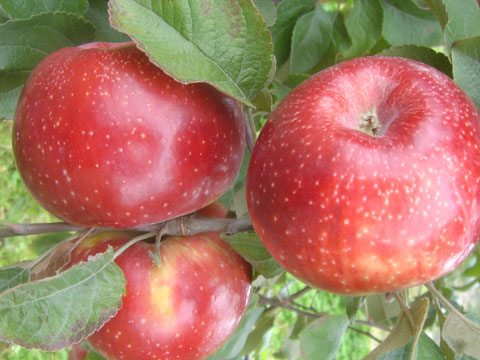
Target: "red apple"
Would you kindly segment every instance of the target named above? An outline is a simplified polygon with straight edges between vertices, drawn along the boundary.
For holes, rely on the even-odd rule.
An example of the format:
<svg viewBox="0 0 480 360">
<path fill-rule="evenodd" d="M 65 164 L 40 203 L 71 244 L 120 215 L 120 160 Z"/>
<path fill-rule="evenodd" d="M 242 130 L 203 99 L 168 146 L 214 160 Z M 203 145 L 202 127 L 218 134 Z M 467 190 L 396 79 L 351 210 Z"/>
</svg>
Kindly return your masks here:
<svg viewBox="0 0 480 360">
<path fill-rule="evenodd" d="M 154 243 L 142 241 L 130 247 L 114 261 L 122 269 L 127 281 L 126 295 L 123 297 L 122 306 L 117 315 L 87 339 L 95 350 L 109 359 L 182 359 L 189 360 L 204 359 L 220 347 L 234 331 L 241 319 L 248 305 L 251 293 L 251 267 L 221 239 L 219 232 L 210 232 L 187 237 L 170 237 L 163 241 L 160 249 L 161 259 L 160 268 L 153 261 L 149 252 L 155 252 Z M 103 233 L 83 240 L 72 254 L 72 262 L 87 261 L 89 256 L 105 251 L 109 245 L 117 249 L 133 237 L 135 233 L 117 231 Z M 226 209 L 215 204 L 200 213 L 206 216 L 225 216 Z"/>
<path fill-rule="evenodd" d="M 343 62 L 316 74 L 292 91 L 277 107 L 262 130 L 252 155 L 247 178 L 247 202 L 253 225 L 267 248 L 278 262 L 293 275 L 315 287 L 340 294 L 363 294 L 392 291 L 418 285 L 440 277 L 460 264 L 472 250 L 479 236 L 480 196 L 480 117 L 475 105 L 453 81 L 432 67 L 407 59 L 388 57 L 364 57 Z"/>
<path fill-rule="evenodd" d="M 19 171 L 27 187 L 40 204 L 53 214 L 68 222 L 80 225 L 125 228 L 154 223 L 195 211 L 215 200 L 228 189 L 235 178 L 240 167 L 244 150 L 244 130 L 243 117 L 238 103 L 207 84 L 194 84 L 184 85 L 176 81 L 150 62 L 147 56 L 132 43 L 116 44 L 93 43 L 76 47 L 64 48 L 47 56 L 30 75 L 18 102 L 13 131 L 13 148 Z"/>
</svg>

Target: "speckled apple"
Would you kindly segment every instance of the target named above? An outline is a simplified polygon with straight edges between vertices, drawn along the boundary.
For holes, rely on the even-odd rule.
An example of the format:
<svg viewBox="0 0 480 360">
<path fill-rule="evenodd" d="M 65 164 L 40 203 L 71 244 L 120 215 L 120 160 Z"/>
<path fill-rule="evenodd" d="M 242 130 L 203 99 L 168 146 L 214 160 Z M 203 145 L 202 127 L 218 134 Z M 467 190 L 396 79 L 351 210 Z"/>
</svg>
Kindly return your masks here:
<svg viewBox="0 0 480 360">
<path fill-rule="evenodd" d="M 251 277 L 252 271 L 250 265 L 223 240 L 218 232 L 207 232 L 195 236 L 183 237 L 170 237 L 163 241 L 160 249 L 161 259 L 160 268 L 153 261 L 149 252 L 155 252 L 153 241 L 142 241 L 131 246 L 114 261 L 121 268 L 127 281 L 126 295 L 122 298 L 122 305 L 118 313 L 101 328 L 87 339 L 92 347 L 109 360 L 132 359 L 140 360 L 161 359 L 193 360 L 204 359 L 220 347 L 236 329 L 248 305 L 251 294 Z M 109 245 L 117 249 L 134 237 L 134 233 L 117 231 L 103 233 L 84 239 L 72 253 L 72 263 L 87 261 L 89 257 L 106 250 Z M 225 217 L 226 209 L 215 203 L 200 212 L 204 216 Z"/>
<path fill-rule="evenodd" d="M 473 249 L 479 237 L 480 196 L 480 116 L 474 104 L 452 80 L 432 67 L 410 60 L 391 57 L 364 57 L 343 62 L 318 73 L 294 89 L 277 107 L 262 130 L 252 155 L 247 178 L 247 202 L 253 224 L 266 247 L 282 266 L 298 278 L 315 287 L 339 294 L 364 294 L 393 291 L 418 285 L 440 277 L 458 266 Z"/>
<path fill-rule="evenodd" d="M 13 148 L 19 171 L 28 189 L 39 203 L 58 218 L 77 225 L 127 228 L 154 223 L 195 211 L 214 201 L 228 189 L 238 173 L 244 153 L 244 126 L 240 104 L 207 84 L 181 84 L 150 62 L 147 56 L 132 43 L 115 44 L 103 43 L 91 43 L 76 47 L 64 48 L 49 55 L 36 67 L 28 79 L 19 100 L 14 119 L 13 134 Z"/>
</svg>

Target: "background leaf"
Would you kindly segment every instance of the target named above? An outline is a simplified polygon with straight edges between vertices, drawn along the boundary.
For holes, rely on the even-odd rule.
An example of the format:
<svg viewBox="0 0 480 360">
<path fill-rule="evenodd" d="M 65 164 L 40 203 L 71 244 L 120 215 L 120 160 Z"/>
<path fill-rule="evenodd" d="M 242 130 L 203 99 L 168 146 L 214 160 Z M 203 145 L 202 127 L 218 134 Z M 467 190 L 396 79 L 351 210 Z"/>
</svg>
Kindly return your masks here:
<svg viewBox="0 0 480 360">
<path fill-rule="evenodd" d="M 230 244 L 234 250 L 238 252 L 248 262 L 254 267 L 254 269 L 266 278 L 271 278 L 281 273 L 283 270 L 274 260 L 264 246 L 257 234 L 252 232 L 253 233 L 239 233 L 234 235 L 222 236 L 222 238 Z"/>
<path fill-rule="evenodd" d="M 442 29 L 445 29 L 446 26 L 448 21 L 448 15 L 443 0 L 424 0 L 425 2 L 435 15 L 437 18 Z"/>
<path fill-rule="evenodd" d="M 413 44 L 423 46 L 436 46 L 441 44 L 443 40 L 443 34 L 442 29 L 432 12 L 419 8 L 410 0 L 381 0 L 384 14 L 383 21 L 383 28 L 382 33 L 385 39 L 392 45 L 398 45 Z"/>
<path fill-rule="evenodd" d="M 270 29 L 272 36 L 274 47 L 273 52 L 276 58 L 277 66 L 280 66 L 287 61 L 290 53 L 290 49 L 293 30 L 296 22 L 299 17 L 314 9 L 316 0 L 284 0 L 277 6 L 277 20 L 273 26 Z"/>
<path fill-rule="evenodd" d="M 425 297 L 420 299 L 409 309 L 412 316 L 415 327 L 415 331 L 413 331 L 410 323 L 404 313 L 403 313 L 398 317 L 397 322 L 392 330 L 384 341 L 380 344 L 369 354 L 365 358 L 365 360 L 371 360 L 378 359 L 381 355 L 397 349 L 406 347 L 412 337 L 413 337 L 412 345 L 414 349 L 423 327 L 429 308 L 429 299 Z"/>
<path fill-rule="evenodd" d="M 256 322 L 262 314 L 264 312 L 264 308 L 260 307 L 255 307 L 248 309 L 241 321 L 234 333 L 225 344 L 210 357 L 209 356 L 208 360 L 214 360 L 233 359 L 237 357 L 245 345 L 248 337 L 250 333 L 253 329 Z"/>
<path fill-rule="evenodd" d="M 419 337 L 415 347 L 415 342 L 413 337 L 409 340 L 408 344 L 404 347 L 398 348 L 394 350 L 384 354 L 377 359 L 380 360 L 444 360 L 445 358 L 442 352 L 435 342 L 427 335 L 423 331 Z"/>
<path fill-rule="evenodd" d="M 94 261 L 77 265 L 71 268 L 58 276 L 20 285 L 5 292 L 0 295 L 0 340 L 9 342 L 29 348 L 36 348 L 46 350 L 56 350 L 70 346 L 92 333 L 101 326 L 116 313 L 121 304 L 121 298 L 125 291 L 125 281 L 122 270 L 113 262 L 113 251 L 111 249 Z"/>
<path fill-rule="evenodd" d="M 397 46 L 391 47 L 382 51 L 377 55 L 390 56 L 395 56 L 412 59 L 429 65 L 439 70 L 451 78 L 453 78 L 452 65 L 449 60 L 448 57 L 441 53 L 437 52 L 430 48 L 420 46 L 412 45 L 406 45 L 402 46 Z"/>
<path fill-rule="evenodd" d="M 91 40 L 94 32 L 93 26 L 81 17 L 70 13 L 56 12 L 36 15 L 26 20 L 13 20 L 0 25 L 0 118 L 12 119 L 21 90 L 31 70 L 46 56 L 50 53 L 61 48 L 81 44 Z"/>
<path fill-rule="evenodd" d="M 264 19 L 268 27 L 274 24 L 276 20 L 277 16 L 276 6 L 272 0 L 254 0 L 254 3 L 257 8 Z"/>
<path fill-rule="evenodd" d="M 344 52 L 344 55 L 348 57 L 357 56 L 364 54 L 373 47 L 380 37 L 382 30 L 383 11 L 379 0 L 359 0 L 354 3 L 354 6 L 352 12 L 345 20 L 345 25 L 352 42 L 352 46 L 348 50 Z"/>
<path fill-rule="evenodd" d="M 112 25 L 119 30 L 130 35 L 154 62 L 175 78 L 183 82 L 207 82 L 247 105 L 251 105 L 251 100 L 266 86 L 269 73 L 273 65 L 271 38 L 264 21 L 250 0 L 231 1 L 213 0 L 194 2 L 184 0 L 174 1 L 165 0 L 154 2 L 143 0 L 113 0 L 109 3 Z"/>
<path fill-rule="evenodd" d="M 455 313 L 450 313 L 448 316 L 442 329 L 442 336 L 448 344 L 450 348 L 457 353 L 464 354 L 471 356 L 477 359 L 480 358 L 480 343 L 478 340 L 480 337 L 480 329 L 472 327 L 460 318 Z M 465 316 L 476 324 L 480 324 L 480 315 L 476 314 L 466 314 Z"/>
<path fill-rule="evenodd" d="M 85 18 L 92 23 L 95 27 L 95 32 L 92 41 L 97 41 L 112 42 L 117 43 L 130 41 L 131 40 L 127 35 L 120 32 L 112 28 L 109 21 L 108 12 L 108 0 L 89 0 L 89 6 L 87 11 L 85 14 Z"/>
<path fill-rule="evenodd" d="M 5 268 L 0 269 L 0 293 L 5 291 L 29 280 L 29 271 L 22 267 L 16 266 Z"/>
<path fill-rule="evenodd" d="M 457 0 L 443 0 L 448 16 L 448 22 L 445 29 L 445 37 L 448 52 L 454 41 L 477 36 L 480 36 L 480 8 L 476 0 L 463 0 L 460 7 Z"/>
<path fill-rule="evenodd" d="M 325 12 L 321 6 L 317 6 L 313 11 L 311 11 L 299 18 L 294 27 L 292 38 L 291 59 L 290 68 L 293 73 L 303 73 L 307 72 L 317 63 L 327 50 L 331 42 L 332 34 L 332 24 L 329 15 Z"/>
<path fill-rule="evenodd" d="M 364 296 L 342 296 L 342 301 L 345 306 L 346 310 L 346 314 L 348 318 L 351 325 L 355 323 L 356 318 L 365 298 Z"/>
<path fill-rule="evenodd" d="M 330 360 L 334 359 L 338 351 L 343 335 L 349 324 L 348 318 L 344 315 L 336 314 L 335 315 L 327 316 L 314 321 L 307 326 L 301 333 L 299 337 L 301 350 L 304 360 L 316 360 L 321 359 L 326 360 Z"/>
<path fill-rule="evenodd" d="M 480 108 L 480 36 L 476 36 L 476 37 L 455 41 L 452 48 L 453 75 L 455 81 L 470 97 L 474 102 L 479 110 Z"/>
<path fill-rule="evenodd" d="M 26 19 L 34 15 L 49 12 L 61 11 L 73 13 L 79 15 L 83 15 L 87 9 L 89 4 L 87 0 L 44 0 L 40 1 L 36 0 L 24 0 L 20 1 L 16 0 L 2 0 L 0 3 L 0 7 L 7 16 L 11 19 Z"/>
</svg>

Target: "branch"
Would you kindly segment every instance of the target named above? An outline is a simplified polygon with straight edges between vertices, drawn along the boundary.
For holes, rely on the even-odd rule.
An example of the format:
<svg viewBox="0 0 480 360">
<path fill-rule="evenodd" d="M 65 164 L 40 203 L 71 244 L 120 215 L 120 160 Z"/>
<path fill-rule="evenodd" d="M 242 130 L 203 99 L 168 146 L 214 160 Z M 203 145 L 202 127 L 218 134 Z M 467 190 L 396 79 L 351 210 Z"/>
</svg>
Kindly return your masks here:
<svg viewBox="0 0 480 360">
<path fill-rule="evenodd" d="M 4 238 L 8 237 L 30 235 L 39 234 L 60 232 L 81 231 L 88 229 L 85 227 L 74 225 L 63 222 L 45 223 L 23 224 L 5 222 L 0 220 L 0 238 Z"/>
<path fill-rule="evenodd" d="M 146 232 L 157 232 L 162 231 L 162 235 L 169 236 L 180 236 L 193 235 L 204 232 L 211 231 L 225 231 L 227 235 L 235 234 L 241 232 L 254 230 L 250 219 L 237 219 L 211 218 L 199 215 L 195 213 L 154 224 L 140 227 L 125 229 L 123 230 L 128 230 Z M 0 238 L 29 235 L 60 232 L 79 231 L 85 231 L 89 228 L 61 222 L 51 223 L 21 224 L 17 224 L 0 221 L 0 225 L 4 225 L 0 229 Z M 96 232 L 104 231 L 119 230 L 110 228 L 95 228 Z"/>
</svg>

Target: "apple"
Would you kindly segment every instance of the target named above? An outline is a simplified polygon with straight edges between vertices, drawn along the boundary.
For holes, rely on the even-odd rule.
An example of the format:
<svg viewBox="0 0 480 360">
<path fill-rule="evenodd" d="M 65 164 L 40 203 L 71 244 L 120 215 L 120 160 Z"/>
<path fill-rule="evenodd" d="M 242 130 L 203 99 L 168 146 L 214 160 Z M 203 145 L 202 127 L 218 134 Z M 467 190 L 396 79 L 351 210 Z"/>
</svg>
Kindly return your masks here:
<svg viewBox="0 0 480 360">
<path fill-rule="evenodd" d="M 451 79 L 430 66 L 402 58 L 373 56 L 349 60 L 319 72 L 295 88 L 274 110 L 259 136 L 250 161 L 247 178 L 247 204 L 254 228 L 273 257 L 290 273 L 314 287 L 338 294 L 364 294 L 393 291 L 418 285 L 440 277 L 458 266 L 473 249 L 479 237 L 480 213 L 480 116 L 474 104 Z"/>
<path fill-rule="evenodd" d="M 159 222 L 198 210 L 221 196 L 231 185 L 240 168 L 244 152 L 245 134 L 243 116 L 239 103 L 207 84 L 200 83 L 184 85 L 176 81 L 152 63 L 132 42 L 123 44 L 95 43 L 61 49 L 47 56 L 33 71 L 27 81 L 19 100 L 14 118 L 13 135 L 13 149 L 19 171 L 28 189 L 37 201 L 51 213 L 67 222 L 84 226 L 127 228 Z"/>
<path fill-rule="evenodd" d="M 131 246 L 115 259 L 116 264 L 122 269 L 127 281 L 126 294 L 122 300 L 122 305 L 118 313 L 101 328 L 87 339 L 92 348 L 108 359 L 182 359 L 189 360 L 204 359 L 220 347 L 236 329 L 248 305 L 251 294 L 251 266 L 225 242 L 220 237 L 219 232 L 207 232 L 195 236 L 179 237 L 170 237 L 162 241 L 160 250 L 162 266 L 158 267 L 153 261 L 149 252 L 155 252 L 154 241 L 142 241 Z M 114 231 L 101 233 L 84 239 L 72 252 L 72 263 L 87 261 L 89 257 L 106 250 L 109 245 L 117 249 L 134 237 L 135 233 L 123 231 Z M 225 217 L 226 209 L 215 203 L 198 212 L 206 216 Z"/>
<path fill-rule="evenodd" d="M 77 344 L 72 345 L 71 349 L 68 354 L 68 360 L 85 360 L 88 354 L 88 350 L 87 349 L 83 347 L 81 343 Z"/>
</svg>

